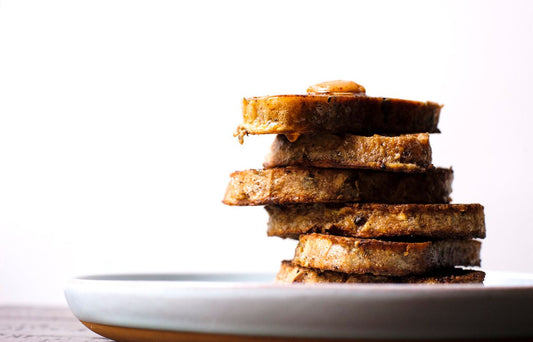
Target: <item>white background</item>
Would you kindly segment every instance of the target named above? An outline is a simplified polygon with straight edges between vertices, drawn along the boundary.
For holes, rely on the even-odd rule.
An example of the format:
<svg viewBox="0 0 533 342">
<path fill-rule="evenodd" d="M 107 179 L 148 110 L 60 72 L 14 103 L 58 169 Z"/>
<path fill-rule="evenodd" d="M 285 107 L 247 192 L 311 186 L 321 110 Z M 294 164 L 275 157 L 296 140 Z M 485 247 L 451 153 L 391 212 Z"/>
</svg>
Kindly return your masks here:
<svg viewBox="0 0 533 342">
<path fill-rule="evenodd" d="M 266 214 L 261 207 L 225 207 L 221 202 L 230 171 L 260 167 L 273 136 L 249 137 L 242 147 L 231 134 L 240 122 L 241 97 L 304 92 L 308 85 L 325 80 L 348 79 L 363 84 L 369 95 L 436 101 L 445 104 L 440 120 L 441 135 L 431 136 L 435 165 L 455 167 L 454 202 L 479 202 L 485 205 L 488 236 L 483 245 L 483 266 L 487 269 L 533 272 L 532 180 L 533 2 L 521 1 L 292 1 L 244 2 L 115 1 L 0 1 L 0 303 L 64 304 L 62 286 L 66 279 L 80 274 L 126 272 L 276 271 L 282 258 L 290 258 L 296 242 L 266 237 Z"/>
</svg>

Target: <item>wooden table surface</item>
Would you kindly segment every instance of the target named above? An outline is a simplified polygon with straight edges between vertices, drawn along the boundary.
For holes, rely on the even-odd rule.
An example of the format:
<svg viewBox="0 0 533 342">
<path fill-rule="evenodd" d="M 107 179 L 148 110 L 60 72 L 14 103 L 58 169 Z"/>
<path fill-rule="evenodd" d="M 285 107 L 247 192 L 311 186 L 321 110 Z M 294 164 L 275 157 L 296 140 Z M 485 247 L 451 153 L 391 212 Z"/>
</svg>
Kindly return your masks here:
<svg viewBox="0 0 533 342">
<path fill-rule="evenodd" d="M 0 306 L 0 341 L 5 342 L 94 342 L 103 342 L 112 341 L 94 333 L 81 324 L 72 314 L 67 307 L 35 307 L 13 306 Z"/>
</svg>

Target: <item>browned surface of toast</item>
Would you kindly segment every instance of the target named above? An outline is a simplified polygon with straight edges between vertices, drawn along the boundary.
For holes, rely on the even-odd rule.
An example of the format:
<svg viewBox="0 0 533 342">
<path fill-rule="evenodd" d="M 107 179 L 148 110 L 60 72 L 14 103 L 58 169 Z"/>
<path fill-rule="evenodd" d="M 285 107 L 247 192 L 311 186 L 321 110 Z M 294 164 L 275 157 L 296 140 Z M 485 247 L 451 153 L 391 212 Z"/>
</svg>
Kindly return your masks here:
<svg viewBox="0 0 533 342">
<path fill-rule="evenodd" d="M 279 204 L 314 203 L 369 202 L 380 203 L 446 203 L 450 202 L 451 185 L 453 178 L 453 171 L 449 169 L 436 168 L 430 169 L 423 173 L 404 173 L 351 169 L 334 169 L 288 167 L 257 170 L 236 171 L 232 174 L 222 203 L 230 205 L 256 205 Z"/>
<path fill-rule="evenodd" d="M 452 268 L 421 275 L 400 277 L 375 275 L 371 274 L 353 274 L 330 271 L 323 271 L 316 269 L 298 266 L 287 260 L 282 262 L 279 272 L 276 277 L 276 282 L 283 283 L 304 283 L 308 284 L 319 283 L 407 283 L 430 284 L 445 284 L 478 283 L 482 283 L 485 277 L 485 273 L 481 271 L 456 268 Z"/>
<path fill-rule="evenodd" d="M 394 171 L 413 172 L 422 171 L 431 166 L 431 148 L 429 142 L 429 133 L 411 134 L 392 137 L 376 135 L 368 137 L 347 134 L 343 135 L 331 134 L 314 134 L 302 135 L 296 141 L 291 142 L 283 135 L 277 135 L 264 164 L 265 169 L 280 166 L 308 166 L 330 168 L 361 168 Z"/>
<path fill-rule="evenodd" d="M 237 129 L 236 135 L 240 137 L 249 134 L 294 134 L 327 132 L 336 133 L 346 133 L 366 135 L 377 133 L 394 134 L 417 133 L 434 133 L 439 132 L 437 128 L 440 112 L 442 106 L 436 103 L 387 98 L 349 95 L 285 95 L 256 97 L 243 99 L 243 122 Z"/>
<path fill-rule="evenodd" d="M 365 238 L 422 237 L 430 239 L 457 239 L 484 238 L 486 233 L 485 224 L 484 207 L 479 204 L 400 204 L 396 205 L 376 204 L 302 204 L 298 205 L 277 206 L 271 205 L 265 208 L 269 214 L 268 235 L 286 238 L 298 238 L 299 234 L 318 233 Z"/>
<path fill-rule="evenodd" d="M 299 266 L 339 272 L 363 274 L 368 273 L 377 275 L 400 276 L 423 274 L 440 269 L 458 266 L 480 266 L 480 242 L 475 240 L 445 240 L 429 242 L 396 242 L 368 239 L 359 239 L 355 238 L 320 234 L 308 234 L 300 236 L 293 260 L 294 264 Z"/>
</svg>

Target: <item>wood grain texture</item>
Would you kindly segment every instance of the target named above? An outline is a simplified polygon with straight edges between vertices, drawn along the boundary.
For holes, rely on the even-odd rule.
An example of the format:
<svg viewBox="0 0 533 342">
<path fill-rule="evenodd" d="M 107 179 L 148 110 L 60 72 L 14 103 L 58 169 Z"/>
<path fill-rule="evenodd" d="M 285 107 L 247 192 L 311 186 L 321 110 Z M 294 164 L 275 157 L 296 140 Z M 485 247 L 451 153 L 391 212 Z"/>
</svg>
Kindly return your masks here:
<svg viewBox="0 0 533 342">
<path fill-rule="evenodd" d="M 109 340 L 96 334 L 85 327 L 74 317 L 68 308 L 64 307 L 32 307 L 10 306 L 0 306 L 0 341 L 5 342 L 103 342 Z"/>
</svg>

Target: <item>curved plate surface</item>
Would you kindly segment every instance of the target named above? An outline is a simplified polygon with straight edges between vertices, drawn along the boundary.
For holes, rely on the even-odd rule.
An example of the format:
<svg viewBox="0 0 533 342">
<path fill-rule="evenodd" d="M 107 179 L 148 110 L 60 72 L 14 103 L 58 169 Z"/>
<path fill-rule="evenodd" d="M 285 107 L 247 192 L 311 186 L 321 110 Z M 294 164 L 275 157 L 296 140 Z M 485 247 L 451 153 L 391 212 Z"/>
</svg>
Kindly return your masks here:
<svg viewBox="0 0 533 342">
<path fill-rule="evenodd" d="M 248 274 L 170 274 L 108 275 L 81 277 L 69 281 L 65 289 L 66 298 L 74 315 L 83 322 L 106 326 L 173 332 L 241 336 L 272 337 L 378 339 L 396 339 L 533 337 L 533 274 L 522 274 L 487 271 L 485 285 L 363 284 L 273 284 L 274 275 Z"/>
</svg>

